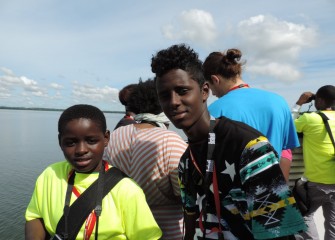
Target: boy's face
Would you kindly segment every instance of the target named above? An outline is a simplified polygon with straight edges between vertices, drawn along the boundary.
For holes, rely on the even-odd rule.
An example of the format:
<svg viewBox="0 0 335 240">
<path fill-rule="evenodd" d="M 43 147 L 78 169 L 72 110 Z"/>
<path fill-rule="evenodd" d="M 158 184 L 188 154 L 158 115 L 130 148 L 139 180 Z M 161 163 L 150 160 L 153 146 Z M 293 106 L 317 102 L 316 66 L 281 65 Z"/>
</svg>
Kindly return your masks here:
<svg viewBox="0 0 335 240">
<path fill-rule="evenodd" d="M 208 96 L 209 89 L 208 84 L 204 84 L 201 89 L 196 81 L 191 78 L 187 72 L 181 69 L 175 69 L 169 71 L 161 77 L 156 79 L 156 86 L 158 94 L 160 104 L 163 110 L 166 115 L 176 127 L 180 129 L 187 130 L 194 125 L 197 121 L 203 114 L 205 108 L 207 108 L 206 103 Z"/>
<path fill-rule="evenodd" d="M 100 126 L 95 122 L 89 119 L 81 118 L 72 120 L 66 124 L 62 133 L 59 139 L 59 143 L 62 150 L 66 159 L 73 167 L 77 172 L 88 173 L 100 170 L 101 164 L 104 149 L 107 145 L 109 140 L 110 135 L 109 131 L 103 133 Z"/>
</svg>

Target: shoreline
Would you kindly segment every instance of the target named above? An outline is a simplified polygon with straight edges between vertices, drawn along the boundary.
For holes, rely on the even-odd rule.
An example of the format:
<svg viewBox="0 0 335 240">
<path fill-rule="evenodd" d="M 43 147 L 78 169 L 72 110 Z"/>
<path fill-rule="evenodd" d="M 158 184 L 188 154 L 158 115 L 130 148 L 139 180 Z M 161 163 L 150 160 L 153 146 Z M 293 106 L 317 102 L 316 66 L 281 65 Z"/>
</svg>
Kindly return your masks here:
<svg viewBox="0 0 335 240">
<path fill-rule="evenodd" d="M 11 110 L 26 110 L 43 111 L 63 111 L 66 109 L 49 108 L 38 108 L 30 107 L 32 108 L 24 107 L 12 107 L 0 106 L 0 109 Z M 105 113 L 118 113 L 123 114 L 126 112 L 124 111 L 115 111 L 105 110 L 101 110 Z"/>
</svg>

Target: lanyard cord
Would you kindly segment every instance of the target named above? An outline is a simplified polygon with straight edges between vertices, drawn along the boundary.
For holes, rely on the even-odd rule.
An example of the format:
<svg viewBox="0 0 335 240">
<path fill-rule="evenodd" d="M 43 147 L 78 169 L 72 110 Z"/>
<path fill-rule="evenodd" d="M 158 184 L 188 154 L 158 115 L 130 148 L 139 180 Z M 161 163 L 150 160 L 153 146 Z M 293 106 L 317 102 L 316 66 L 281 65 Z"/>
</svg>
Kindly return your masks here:
<svg viewBox="0 0 335 240">
<path fill-rule="evenodd" d="M 218 228 L 213 227 L 210 232 L 218 232 L 218 240 L 223 240 L 222 232 L 221 227 L 221 214 L 219 194 L 215 164 L 213 157 L 213 154 L 215 146 L 215 134 L 213 131 L 215 124 L 215 120 L 210 120 L 210 128 L 208 140 L 207 158 L 206 167 L 206 172 L 203 185 L 204 189 L 205 197 L 203 201 L 203 206 L 199 218 L 199 226 L 203 233 L 202 239 L 206 240 L 206 233 L 207 211 L 207 202 L 211 181 L 212 179 L 213 186 L 213 190 L 215 203 L 216 213 L 218 220 Z M 190 153 L 192 161 L 199 173 L 203 176 L 198 166 L 190 148 Z M 202 216 L 204 219 L 204 224 L 202 221 Z"/>
<path fill-rule="evenodd" d="M 249 88 L 249 85 L 247 84 L 242 84 L 238 85 L 234 87 L 232 87 L 231 90 L 230 88 L 226 94 L 231 91 L 241 88 Z"/>
<path fill-rule="evenodd" d="M 98 238 L 98 228 L 99 218 L 101 214 L 102 210 L 102 204 L 103 186 L 104 176 L 106 169 L 108 166 L 107 162 L 103 161 L 102 160 L 102 165 L 99 172 L 97 191 L 97 195 L 96 206 L 94 210 L 94 211 L 96 215 L 96 223 L 95 240 L 99 239 Z M 69 174 L 67 191 L 66 193 L 64 209 L 64 225 L 65 223 L 64 232 L 64 240 L 67 240 L 69 236 L 68 231 L 68 217 L 70 209 L 70 202 L 72 193 L 74 189 L 74 187 L 75 171 L 72 169 Z"/>
</svg>

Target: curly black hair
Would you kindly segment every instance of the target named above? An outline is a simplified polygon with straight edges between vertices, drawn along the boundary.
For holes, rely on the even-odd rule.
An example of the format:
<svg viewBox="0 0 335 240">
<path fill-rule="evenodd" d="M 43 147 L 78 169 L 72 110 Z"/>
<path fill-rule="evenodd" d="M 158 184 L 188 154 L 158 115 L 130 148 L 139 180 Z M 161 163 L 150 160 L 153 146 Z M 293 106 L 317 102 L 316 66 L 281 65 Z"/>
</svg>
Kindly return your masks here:
<svg viewBox="0 0 335 240">
<path fill-rule="evenodd" d="M 156 74 L 156 77 L 161 77 L 169 71 L 175 69 L 181 69 L 189 73 L 190 77 L 197 82 L 201 86 L 205 81 L 204 76 L 202 70 L 202 61 L 198 59 L 198 55 L 195 51 L 185 44 L 181 44 L 177 45 L 173 45 L 166 49 L 159 51 L 156 55 L 152 57 L 151 66 L 152 72 Z"/>
<path fill-rule="evenodd" d="M 156 114 L 155 115 L 162 113 L 162 109 L 159 103 L 156 88 L 155 82 L 154 80 L 149 78 L 148 80 L 144 81 L 143 82 L 140 78 L 138 85 L 137 83 L 137 86 L 130 95 L 128 100 L 127 109 L 135 113 L 135 114 L 146 113 Z"/>
<path fill-rule="evenodd" d="M 102 132 L 105 133 L 107 128 L 106 123 L 106 119 L 102 111 L 98 108 L 94 106 L 90 105 L 82 104 L 77 104 L 79 105 L 74 105 L 64 110 L 59 119 L 58 124 L 58 128 L 59 136 L 62 135 L 65 128 L 66 124 L 75 119 L 83 118 L 92 120 L 93 121 L 100 127 Z"/>
</svg>

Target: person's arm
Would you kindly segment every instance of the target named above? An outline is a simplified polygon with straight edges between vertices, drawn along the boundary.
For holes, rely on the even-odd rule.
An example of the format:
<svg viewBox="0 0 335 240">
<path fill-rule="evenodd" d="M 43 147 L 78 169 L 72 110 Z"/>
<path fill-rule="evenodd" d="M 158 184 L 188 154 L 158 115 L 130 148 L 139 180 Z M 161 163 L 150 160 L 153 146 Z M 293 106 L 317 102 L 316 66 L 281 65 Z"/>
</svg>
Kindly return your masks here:
<svg viewBox="0 0 335 240">
<path fill-rule="evenodd" d="M 289 175 L 292 161 L 292 153 L 290 149 L 285 149 L 287 150 L 282 150 L 282 152 L 280 162 L 280 167 L 284 176 L 285 179 L 288 184 L 289 179 Z"/>
<path fill-rule="evenodd" d="M 279 165 L 277 156 L 272 146 L 265 137 L 260 137 L 249 142 L 242 154 L 243 162 L 240 167 L 241 180 L 246 193 L 246 197 L 253 200 L 248 201 L 248 208 L 251 218 L 251 230 L 255 239 L 272 239 L 289 236 L 305 229 L 305 224 L 303 219 L 297 208 L 290 190 L 286 183 Z M 267 223 L 265 228 L 264 216 L 271 216 L 272 219 L 277 219 L 280 221 L 272 221 Z M 263 198 L 265 201 L 258 201 Z"/>
<path fill-rule="evenodd" d="M 292 117 L 293 119 L 297 119 L 299 117 L 299 113 L 300 109 L 303 104 L 311 102 L 314 95 L 312 92 L 303 92 L 297 101 L 296 104 L 292 109 L 291 111 L 292 113 Z"/>
<path fill-rule="evenodd" d="M 48 234 L 44 226 L 43 220 L 41 219 L 36 219 L 26 222 L 25 227 L 25 240 L 45 240 L 48 235 Z"/>
</svg>

